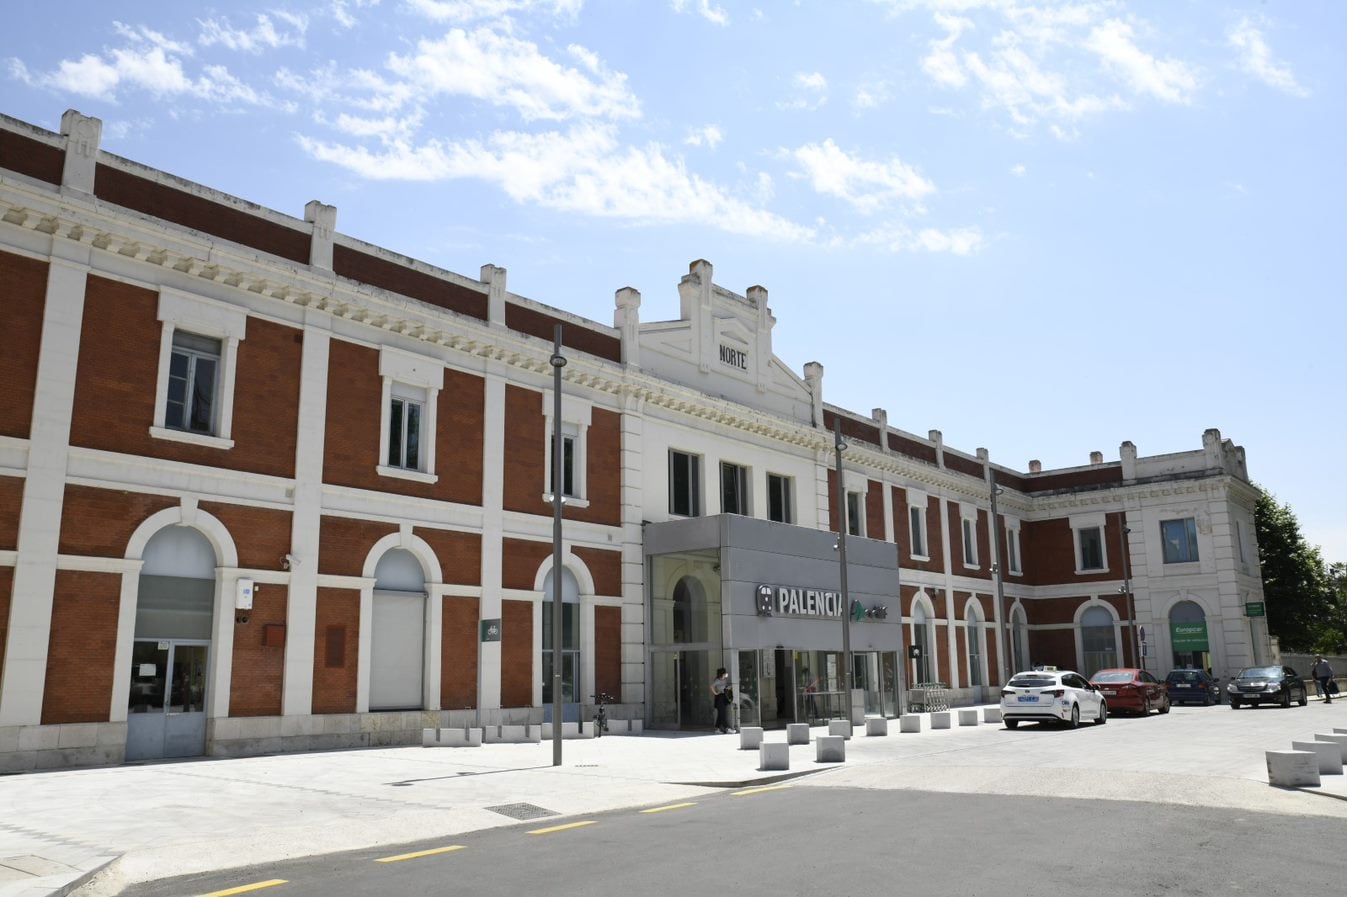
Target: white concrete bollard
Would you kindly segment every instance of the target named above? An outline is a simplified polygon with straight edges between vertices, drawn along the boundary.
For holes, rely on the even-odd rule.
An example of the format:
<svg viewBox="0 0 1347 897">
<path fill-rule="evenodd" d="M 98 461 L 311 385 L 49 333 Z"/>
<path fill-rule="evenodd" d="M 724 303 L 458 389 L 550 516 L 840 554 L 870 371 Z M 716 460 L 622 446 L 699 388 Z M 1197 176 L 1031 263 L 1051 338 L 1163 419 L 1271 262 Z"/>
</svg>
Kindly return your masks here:
<svg viewBox="0 0 1347 897">
<path fill-rule="evenodd" d="M 829 720 L 828 732 L 829 736 L 840 736 L 848 740 L 851 736 L 853 729 L 852 725 L 846 720 Z"/>
<path fill-rule="evenodd" d="M 888 720 L 884 717 L 867 717 L 865 720 L 866 736 L 887 736 L 888 732 Z"/>
<path fill-rule="evenodd" d="M 444 727 L 437 729 L 423 730 L 423 744 L 427 744 L 424 739 L 427 732 L 434 733 L 434 740 L 427 746 L 452 747 L 478 747 L 482 745 L 484 732 L 481 728 Z"/>
<path fill-rule="evenodd" d="M 757 749 L 763 743 L 764 731 L 762 727 L 741 727 L 740 732 L 740 750 L 747 750 Z"/>
<path fill-rule="evenodd" d="M 643 734 L 643 720 L 637 719 L 630 720 L 629 732 L 633 735 L 639 735 Z"/>
<path fill-rule="evenodd" d="M 435 728 L 423 728 L 422 733 L 422 741 L 423 747 L 430 747 L 438 745 L 438 734 L 439 730 Z"/>
<path fill-rule="evenodd" d="M 1315 741 L 1292 741 L 1292 750 L 1314 752 L 1317 756 L 1318 770 L 1321 775 L 1326 774 L 1339 775 L 1343 774 L 1343 760 L 1340 746 L 1331 742 Z"/>
<path fill-rule="evenodd" d="M 977 709 L 962 709 L 958 711 L 958 722 L 959 726 L 977 726 L 979 723 Z"/>
<path fill-rule="evenodd" d="M 915 714 L 905 714 L 900 717 L 900 733 L 920 733 L 922 730 L 922 716 Z"/>
<path fill-rule="evenodd" d="M 1002 714 L 999 707 L 985 707 L 983 710 L 983 723 L 1002 723 Z"/>
<path fill-rule="evenodd" d="M 1340 746 L 1343 758 L 1345 764 L 1347 764 L 1347 734 L 1315 734 L 1315 741 L 1336 743 Z"/>
<path fill-rule="evenodd" d="M 808 744 L 810 740 L 810 726 L 806 723 L 792 723 L 787 725 L 787 744 L 791 745 L 802 744 Z"/>
<path fill-rule="evenodd" d="M 764 771 L 789 769 L 789 745 L 782 743 L 764 743 L 759 746 L 760 760 L 760 769 Z"/>
<path fill-rule="evenodd" d="M 1316 753 L 1292 750 L 1292 751 L 1265 751 L 1269 784 L 1280 787 L 1319 786 L 1321 781 Z"/>
<path fill-rule="evenodd" d="M 838 763 L 845 762 L 845 739 L 842 735 L 819 736 L 815 741 L 816 749 L 816 762 Z"/>
<path fill-rule="evenodd" d="M 948 711 L 934 712 L 930 714 L 931 718 L 931 726 L 932 730 L 941 729 L 947 729 L 951 728 L 952 714 Z"/>
</svg>

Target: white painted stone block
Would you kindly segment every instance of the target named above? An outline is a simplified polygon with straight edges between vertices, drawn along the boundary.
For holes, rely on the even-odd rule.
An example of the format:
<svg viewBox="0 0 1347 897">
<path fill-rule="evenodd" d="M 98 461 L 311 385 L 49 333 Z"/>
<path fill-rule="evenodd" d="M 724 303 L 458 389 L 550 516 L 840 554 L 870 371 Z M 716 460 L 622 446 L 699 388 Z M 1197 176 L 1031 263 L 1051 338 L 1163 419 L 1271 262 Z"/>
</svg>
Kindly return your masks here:
<svg viewBox="0 0 1347 897">
<path fill-rule="evenodd" d="M 444 727 L 432 731 L 437 732 L 436 746 L 447 747 L 479 747 L 483 744 L 484 732 L 482 728 Z"/>
<path fill-rule="evenodd" d="M 1293 750 L 1291 751 L 1265 751 L 1269 784 L 1280 787 L 1319 786 L 1321 781 L 1316 753 Z"/>
<path fill-rule="evenodd" d="M 920 733 L 922 730 L 922 716 L 915 714 L 903 714 L 899 720 L 901 733 Z"/>
<path fill-rule="evenodd" d="M 821 735 L 815 740 L 816 752 L 816 762 L 836 763 L 845 762 L 845 736 L 831 734 L 826 736 Z"/>
<path fill-rule="evenodd" d="M 951 728 L 952 716 L 951 712 L 947 711 L 931 712 L 931 726 L 932 730 L 941 729 L 947 729 Z"/>
<path fill-rule="evenodd" d="M 633 735 L 643 735 L 643 720 L 637 719 L 629 720 L 630 724 L 629 732 Z"/>
<path fill-rule="evenodd" d="M 562 736 L 563 740 L 593 737 L 593 726 L 586 726 L 582 733 L 577 722 L 562 722 Z M 541 740 L 547 741 L 553 739 L 553 728 L 550 722 L 541 723 Z"/>
<path fill-rule="evenodd" d="M 845 720 L 830 720 L 828 728 L 829 736 L 840 736 L 848 740 L 851 736 L 853 729 L 852 724 Z"/>
<path fill-rule="evenodd" d="M 422 743 L 423 747 L 431 747 L 438 746 L 439 730 L 435 728 L 422 728 Z"/>
<path fill-rule="evenodd" d="M 773 770 L 789 770 L 789 745 L 782 743 L 764 743 L 759 746 L 760 762 L 760 769 L 764 771 Z"/>
<path fill-rule="evenodd" d="M 80 724 L 64 724 L 59 726 L 58 748 L 79 748 L 94 747 L 97 743 L 97 723 L 82 723 Z"/>
<path fill-rule="evenodd" d="M 810 726 L 806 723 L 792 723 L 787 725 L 787 745 L 808 744 L 810 740 Z"/>
<path fill-rule="evenodd" d="M 1315 740 L 1317 741 L 1337 743 L 1340 746 L 1344 762 L 1347 763 L 1347 734 L 1315 734 Z"/>
<path fill-rule="evenodd" d="M 985 707 L 983 710 L 983 723 L 1002 723 L 1002 714 L 1000 708 L 996 707 Z"/>
<path fill-rule="evenodd" d="M 867 717 L 865 720 L 866 736 L 887 736 L 888 732 L 888 719 L 884 717 Z"/>
<path fill-rule="evenodd" d="M 1318 770 L 1321 775 L 1326 774 L 1339 775 L 1343 774 L 1343 760 L 1340 746 L 1331 742 L 1315 741 L 1292 741 L 1292 750 L 1312 752 L 1317 755 Z"/>
<path fill-rule="evenodd" d="M 959 726 L 977 726 L 979 723 L 977 709 L 962 709 L 958 711 L 958 722 Z"/>
<path fill-rule="evenodd" d="M 739 734 L 740 736 L 740 750 L 751 750 L 760 747 L 763 742 L 764 732 L 763 727 L 741 727 Z"/>
</svg>

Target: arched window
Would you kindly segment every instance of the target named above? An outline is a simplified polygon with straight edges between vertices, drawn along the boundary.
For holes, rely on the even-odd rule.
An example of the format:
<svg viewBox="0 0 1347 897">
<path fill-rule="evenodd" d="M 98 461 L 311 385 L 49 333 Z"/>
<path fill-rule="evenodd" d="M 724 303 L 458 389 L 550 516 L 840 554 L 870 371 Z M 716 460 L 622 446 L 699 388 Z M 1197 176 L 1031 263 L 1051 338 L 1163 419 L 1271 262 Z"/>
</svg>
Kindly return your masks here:
<svg viewBox="0 0 1347 897">
<path fill-rule="evenodd" d="M 693 576 L 684 576 L 676 583 L 673 594 L 673 630 L 675 643 L 696 643 L 708 641 L 709 622 L 704 586 Z"/>
<path fill-rule="evenodd" d="M 1204 669 L 1210 665 L 1208 633 L 1205 614 L 1200 605 L 1190 600 L 1177 602 L 1170 610 L 1170 633 L 1175 667 Z"/>
<path fill-rule="evenodd" d="M 1013 610 L 1011 616 L 1011 646 L 1013 666 L 1012 673 L 1028 670 L 1029 666 L 1028 635 L 1027 621 L 1022 607 L 1016 606 Z"/>
<path fill-rule="evenodd" d="M 563 567 L 561 571 L 562 621 L 562 703 L 576 703 L 581 699 L 578 693 L 580 677 L 579 585 L 571 571 Z M 548 572 L 544 580 L 542 608 L 542 646 L 543 704 L 551 704 L 553 700 L 552 688 L 554 675 L 553 660 L 553 608 L 554 586 L 553 570 Z"/>
<path fill-rule="evenodd" d="M 913 644 L 918 650 L 919 655 L 914 662 L 914 683 L 923 683 L 933 681 L 929 672 L 935 668 L 930 655 L 929 646 L 934 640 L 929 637 L 929 622 L 924 605 L 917 601 L 913 613 Z"/>
<path fill-rule="evenodd" d="M 1116 634 L 1112 615 L 1103 607 L 1095 606 L 1088 609 L 1082 614 L 1080 621 L 1084 664 L 1082 671 L 1087 678 L 1099 670 L 1118 666 Z"/>
<path fill-rule="evenodd" d="M 982 640 L 981 615 L 975 603 L 971 603 L 967 606 L 965 620 L 965 631 L 968 660 L 969 686 L 984 686 L 983 663 L 981 647 Z"/>
<path fill-rule="evenodd" d="M 382 556 L 376 565 L 371 624 L 371 654 L 369 706 L 371 711 L 420 709 L 423 705 L 426 595 L 424 570 L 416 556 L 405 549 L 391 549 Z"/>
</svg>

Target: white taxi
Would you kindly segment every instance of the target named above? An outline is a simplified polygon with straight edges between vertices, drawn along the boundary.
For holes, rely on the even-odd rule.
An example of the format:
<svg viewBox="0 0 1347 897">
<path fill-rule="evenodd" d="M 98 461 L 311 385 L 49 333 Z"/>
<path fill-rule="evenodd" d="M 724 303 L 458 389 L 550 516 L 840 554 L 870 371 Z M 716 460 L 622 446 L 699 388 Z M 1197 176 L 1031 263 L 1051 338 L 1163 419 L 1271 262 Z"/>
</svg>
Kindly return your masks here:
<svg viewBox="0 0 1347 897">
<path fill-rule="evenodd" d="M 1001 712 L 1005 727 L 1013 730 L 1021 722 L 1052 722 L 1076 728 L 1083 719 L 1098 725 L 1107 722 L 1107 704 L 1099 689 L 1078 673 L 1049 667 L 1043 667 L 1015 674 L 1001 692 Z"/>
</svg>

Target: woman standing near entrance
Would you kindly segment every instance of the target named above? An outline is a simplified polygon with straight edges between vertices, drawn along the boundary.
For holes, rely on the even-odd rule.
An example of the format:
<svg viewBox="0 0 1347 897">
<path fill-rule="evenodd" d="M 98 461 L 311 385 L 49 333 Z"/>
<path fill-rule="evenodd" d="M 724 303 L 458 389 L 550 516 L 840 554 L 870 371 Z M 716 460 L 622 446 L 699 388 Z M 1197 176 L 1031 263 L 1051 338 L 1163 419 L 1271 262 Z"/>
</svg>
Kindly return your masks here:
<svg viewBox="0 0 1347 897">
<path fill-rule="evenodd" d="M 717 670 L 716 677 L 710 687 L 716 712 L 715 726 L 718 732 L 725 734 L 729 732 L 728 709 L 732 696 L 727 669 L 722 667 Z"/>
</svg>

